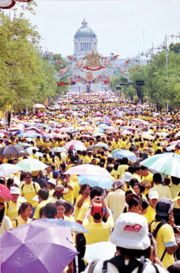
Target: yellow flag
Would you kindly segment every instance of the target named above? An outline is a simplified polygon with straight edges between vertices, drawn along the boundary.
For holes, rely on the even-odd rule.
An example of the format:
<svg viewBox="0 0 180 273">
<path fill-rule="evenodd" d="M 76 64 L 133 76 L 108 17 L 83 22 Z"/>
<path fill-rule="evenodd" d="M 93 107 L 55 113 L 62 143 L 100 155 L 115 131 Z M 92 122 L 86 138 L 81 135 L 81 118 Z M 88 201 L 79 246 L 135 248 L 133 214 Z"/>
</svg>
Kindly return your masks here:
<svg viewBox="0 0 180 273">
<path fill-rule="evenodd" d="M 77 130 L 77 120 L 75 115 L 74 118 L 74 130 Z"/>
</svg>

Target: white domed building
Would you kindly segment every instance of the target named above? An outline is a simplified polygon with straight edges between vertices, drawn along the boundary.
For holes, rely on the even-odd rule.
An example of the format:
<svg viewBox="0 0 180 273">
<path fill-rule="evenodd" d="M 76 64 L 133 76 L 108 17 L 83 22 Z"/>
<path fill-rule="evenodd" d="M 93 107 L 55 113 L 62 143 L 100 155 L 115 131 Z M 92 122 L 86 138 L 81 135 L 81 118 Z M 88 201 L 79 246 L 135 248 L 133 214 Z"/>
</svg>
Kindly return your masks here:
<svg viewBox="0 0 180 273">
<path fill-rule="evenodd" d="M 92 29 L 87 26 L 88 25 L 85 19 L 84 19 L 82 23 L 82 25 L 75 34 L 74 37 L 74 57 L 78 57 L 86 55 L 92 52 L 92 50 L 95 52 L 97 52 L 97 37 L 95 33 Z"/>
</svg>

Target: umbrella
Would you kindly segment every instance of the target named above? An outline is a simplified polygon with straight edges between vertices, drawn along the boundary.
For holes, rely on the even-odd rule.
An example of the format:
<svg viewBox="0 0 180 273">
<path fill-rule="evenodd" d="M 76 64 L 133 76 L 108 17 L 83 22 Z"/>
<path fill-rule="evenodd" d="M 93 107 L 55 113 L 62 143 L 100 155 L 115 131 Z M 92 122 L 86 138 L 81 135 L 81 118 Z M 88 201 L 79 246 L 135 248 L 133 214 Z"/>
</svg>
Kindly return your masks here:
<svg viewBox="0 0 180 273">
<path fill-rule="evenodd" d="M 10 164 L 6 163 L 1 165 L 0 166 L 0 175 L 1 177 L 5 177 L 11 174 L 16 173 L 22 169 L 18 166 L 13 164 Z"/>
<path fill-rule="evenodd" d="M 94 145 L 96 147 L 101 147 L 108 150 L 109 148 L 109 147 L 106 143 L 102 143 L 100 142 Z"/>
<path fill-rule="evenodd" d="M 55 148 L 51 149 L 52 150 L 50 151 L 55 153 L 56 152 L 57 153 L 66 152 L 66 149 L 62 147 L 53 147 Z"/>
<path fill-rule="evenodd" d="M 148 168 L 166 175 L 174 176 L 180 178 L 180 155 L 178 155 L 174 153 L 164 153 L 156 155 L 155 155 L 148 158 L 142 161 L 140 164 Z"/>
<path fill-rule="evenodd" d="M 115 255 L 116 251 L 116 246 L 110 242 L 106 241 L 108 242 L 100 242 L 91 244 L 86 246 L 86 250 L 85 254 L 84 259 L 88 261 L 88 263 L 96 259 L 102 260 L 106 260 L 110 259 Z"/>
<path fill-rule="evenodd" d="M 129 159 L 127 160 L 131 160 L 136 161 L 138 159 L 134 153 L 129 151 L 130 150 L 120 149 L 116 149 L 112 151 L 111 154 L 113 158 L 116 158 L 121 159 L 126 157 L 127 158 Z"/>
<path fill-rule="evenodd" d="M 43 170 L 48 167 L 47 165 L 40 161 L 36 159 L 28 158 L 29 159 L 25 159 L 18 163 L 16 166 L 20 167 L 24 172 L 29 172 Z"/>
<path fill-rule="evenodd" d="M 8 146 L 1 147 L 0 150 L 0 158 L 16 158 L 20 157 L 27 156 L 29 155 L 25 149 L 19 146 L 12 145 L 8 145 Z"/>
<path fill-rule="evenodd" d="M 66 149 L 71 149 L 69 148 L 73 149 L 84 148 L 82 149 L 86 150 L 86 148 L 83 142 L 82 142 L 78 140 L 72 140 L 70 141 L 65 144 Z"/>
<path fill-rule="evenodd" d="M 98 176 L 90 175 L 92 176 L 88 175 L 80 175 L 79 177 L 78 175 L 78 180 L 79 184 L 87 184 L 91 187 L 98 186 L 103 188 L 104 189 L 110 189 L 112 186 L 112 179 L 111 177 L 101 176 L 100 175 Z"/>
<path fill-rule="evenodd" d="M 88 231 L 80 224 L 75 222 L 65 221 L 61 219 L 54 219 L 42 218 L 42 222 L 43 221 L 55 224 L 60 226 L 69 227 L 71 230 L 71 232 L 84 233 L 88 233 Z"/>
<path fill-rule="evenodd" d="M 64 174 L 77 175 L 85 175 L 102 176 L 106 176 L 111 178 L 111 176 L 109 172 L 104 168 L 99 167 L 99 166 L 88 164 L 84 164 L 80 165 L 74 166 L 68 169 Z"/>
<path fill-rule="evenodd" d="M 10 193 L 9 189 L 5 186 L 1 184 L 0 185 L 0 199 L 6 200 L 7 201 L 12 200 L 12 195 Z"/>
<path fill-rule="evenodd" d="M 43 273 L 59 273 L 63 272 L 64 268 L 70 263 L 77 254 L 77 252 L 74 246 L 72 240 L 70 228 L 58 226 L 51 223 L 47 223 L 41 220 L 36 220 L 29 224 L 18 226 L 20 227 L 7 231 L 0 239 L 1 273 L 30 273 L 34 272 Z"/>
<path fill-rule="evenodd" d="M 32 107 L 37 108 L 41 108 L 45 109 L 45 106 L 41 104 L 36 104 Z"/>
</svg>

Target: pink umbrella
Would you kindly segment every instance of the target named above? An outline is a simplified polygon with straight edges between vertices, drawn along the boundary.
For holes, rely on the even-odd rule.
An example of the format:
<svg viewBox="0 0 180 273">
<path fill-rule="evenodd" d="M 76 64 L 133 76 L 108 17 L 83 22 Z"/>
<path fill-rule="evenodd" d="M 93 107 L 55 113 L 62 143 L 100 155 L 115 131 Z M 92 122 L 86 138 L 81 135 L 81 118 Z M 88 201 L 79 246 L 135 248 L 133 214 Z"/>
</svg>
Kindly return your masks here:
<svg viewBox="0 0 180 273">
<path fill-rule="evenodd" d="M 6 200 L 7 201 L 12 200 L 12 195 L 10 193 L 9 189 L 5 186 L 1 184 L 0 185 L 0 199 Z"/>
<path fill-rule="evenodd" d="M 78 150 L 78 148 L 85 150 L 86 150 L 86 148 L 83 142 L 82 142 L 78 140 L 72 140 L 68 142 L 65 144 L 66 149 L 70 149 L 71 150 L 75 149 Z"/>
<path fill-rule="evenodd" d="M 83 174 L 87 175 L 100 176 L 111 177 L 111 174 L 104 168 L 99 167 L 99 166 L 88 164 L 82 164 L 84 165 L 80 165 L 69 168 L 64 174 L 77 175 L 85 175 Z"/>
</svg>

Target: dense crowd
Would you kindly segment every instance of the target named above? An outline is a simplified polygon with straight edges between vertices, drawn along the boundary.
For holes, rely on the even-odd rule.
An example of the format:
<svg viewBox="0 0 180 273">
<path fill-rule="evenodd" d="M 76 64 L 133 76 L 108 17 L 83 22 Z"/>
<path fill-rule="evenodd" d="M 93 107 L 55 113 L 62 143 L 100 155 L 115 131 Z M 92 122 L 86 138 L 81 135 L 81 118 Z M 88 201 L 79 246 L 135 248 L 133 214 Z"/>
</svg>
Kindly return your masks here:
<svg viewBox="0 0 180 273">
<path fill-rule="evenodd" d="M 163 166 L 163 157 L 166 153 L 176 155 L 180 165 L 180 117 L 179 112 L 168 113 L 155 111 L 153 105 L 133 103 L 121 99 L 110 92 L 95 94 L 81 94 L 71 93 L 59 99 L 58 104 L 45 107 L 41 106 L 28 113 L 20 112 L 12 115 L 10 126 L 6 131 L 1 120 L 0 138 L 0 183 L 8 188 L 12 196 L 10 201 L 0 199 L 0 237 L 9 230 L 42 218 L 54 218 L 72 222 L 76 222 L 84 226 L 89 233 L 73 235 L 73 240 L 79 252 L 78 257 L 78 267 L 73 260 L 64 270 L 70 272 L 89 270 L 100 272 L 101 263 L 97 262 L 91 270 L 87 265 L 88 261 L 84 257 L 84 249 L 92 244 L 112 241 L 117 247 L 116 255 L 126 257 L 140 257 L 144 251 L 152 245 L 148 238 L 148 229 L 154 236 L 153 240 L 157 245 L 157 252 L 151 260 L 152 264 L 158 264 L 156 269 L 163 273 L 179 259 L 180 213 L 180 172 L 177 165 L 172 167 L 176 169 L 177 176 L 167 172 L 157 171 L 157 166 L 151 169 L 144 164 L 145 160 L 155 155 L 162 156 L 161 161 Z M 1 175 L 1 167 L 5 164 L 21 166 L 21 170 L 8 175 Z M 3 148 L 13 146 L 24 149 L 27 153 L 22 157 L 20 153 L 3 155 Z M 24 160 L 34 160 L 35 167 L 28 170 L 22 168 Z M 137 264 L 129 271 L 125 267 L 118 272 L 139 272 L 141 271 L 133 271 Z M 104 270 L 115 272 L 115 263 Z M 158 272 L 153 270 L 149 262 L 145 272 Z M 136 225 L 140 225 L 144 231 L 140 230 Z M 38 167 L 38 163 L 45 163 Z M 135 251 L 130 253 L 127 249 Z M 79 168 L 83 164 L 83 170 Z M 130 235 L 126 234 L 127 229 Z"/>
</svg>

